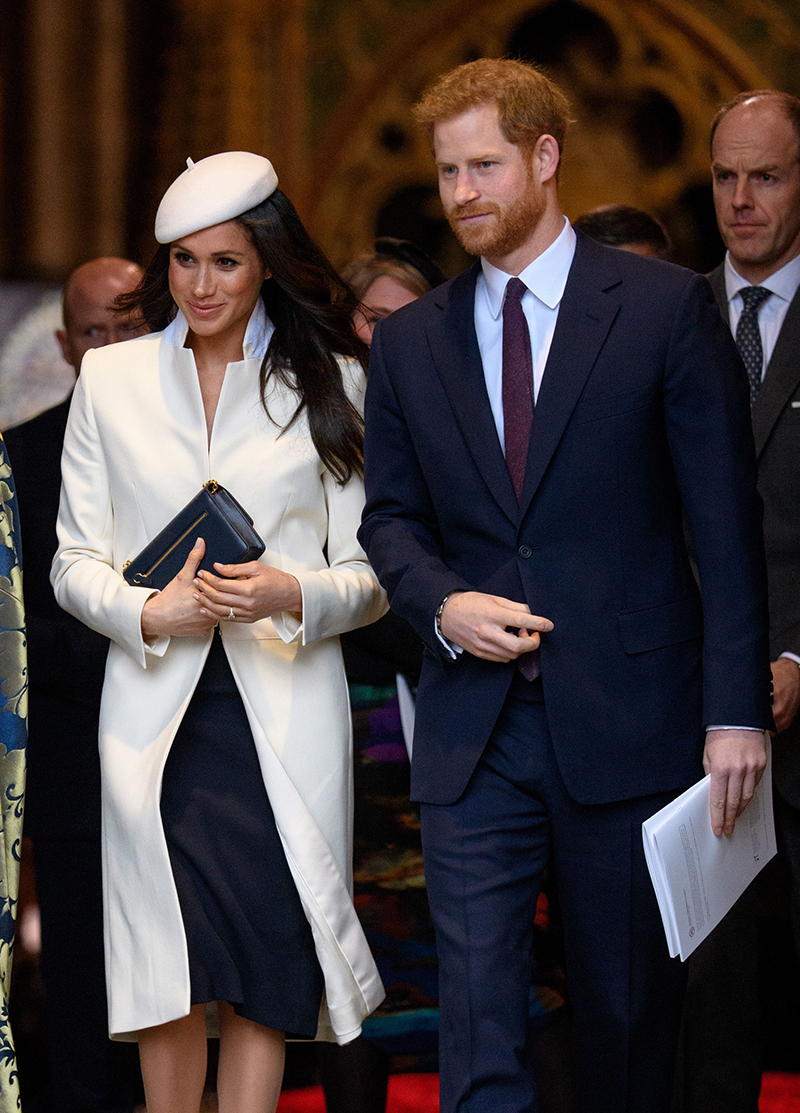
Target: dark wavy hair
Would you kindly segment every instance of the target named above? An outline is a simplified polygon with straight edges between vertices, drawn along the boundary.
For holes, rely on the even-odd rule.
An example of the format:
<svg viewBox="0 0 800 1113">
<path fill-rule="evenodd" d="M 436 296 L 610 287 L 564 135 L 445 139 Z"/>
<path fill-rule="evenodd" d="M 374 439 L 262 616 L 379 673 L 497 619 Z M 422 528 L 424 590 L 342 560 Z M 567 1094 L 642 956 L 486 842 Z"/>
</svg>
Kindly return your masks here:
<svg viewBox="0 0 800 1113">
<path fill-rule="evenodd" d="M 284 432 L 305 410 L 313 443 L 323 463 L 339 483 L 346 483 L 353 474 L 363 475 L 363 419 L 347 396 L 336 355 L 350 357 L 367 367 L 368 349 L 355 333 L 351 319 L 359 302 L 316 243 L 310 237 L 290 200 L 279 189 L 263 202 L 234 219 L 243 227 L 270 276 L 261 286 L 261 295 L 268 315 L 275 328 L 259 372 L 262 403 L 269 416 L 266 400 L 268 382 L 274 376 L 298 395 L 298 405 Z M 116 299 L 117 310 L 140 313 L 152 331 L 162 331 L 178 312 L 169 288 L 170 245 L 160 245 L 137 289 Z"/>
</svg>

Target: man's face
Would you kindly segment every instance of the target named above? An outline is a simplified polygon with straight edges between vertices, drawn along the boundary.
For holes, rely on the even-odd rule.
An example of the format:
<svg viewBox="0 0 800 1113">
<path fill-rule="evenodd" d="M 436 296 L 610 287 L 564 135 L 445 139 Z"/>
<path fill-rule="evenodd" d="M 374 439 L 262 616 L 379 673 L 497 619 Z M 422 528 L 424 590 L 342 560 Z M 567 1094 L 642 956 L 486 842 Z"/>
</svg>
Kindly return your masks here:
<svg viewBox="0 0 800 1113">
<path fill-rule="evenodd" d="M 499 262 L 529 240 L 542 217 L 546 204 L 544 191 L 533 170 L 530 153 L 510 142 L 502 135 L 496 104 L 485 104 L 468 110 L 456 117 L 436 124 L 434 130 L 434 147 L 441 198 L 449 224 L 467 252 Z"/>
<path fill-rule="evenodd" d="M 123 314 L 115 313 L 111 307 L 116 296 L 134 289 L 141 277 L 141 270 L 133 264 L 121 260 L 99 259 L 83 265 L 75 272 L 68 284 L 65 308 L 65 328 L 55 333 L 64 357 L 78 374 L 82 359 L 86 351 L 140 335 L 145 331 L 144 325 Z"/>
<path fill-rule="evenodd" d="M 736 270 L 750 282 L 757 284 L 779 269 L 800 252 L 800 166 L 797 134 L 779 104 L 763 99 L 733 108 L 720 122 L 714 137 L 712 152 L 713 191 L 718 224 Z"/>
</svg>

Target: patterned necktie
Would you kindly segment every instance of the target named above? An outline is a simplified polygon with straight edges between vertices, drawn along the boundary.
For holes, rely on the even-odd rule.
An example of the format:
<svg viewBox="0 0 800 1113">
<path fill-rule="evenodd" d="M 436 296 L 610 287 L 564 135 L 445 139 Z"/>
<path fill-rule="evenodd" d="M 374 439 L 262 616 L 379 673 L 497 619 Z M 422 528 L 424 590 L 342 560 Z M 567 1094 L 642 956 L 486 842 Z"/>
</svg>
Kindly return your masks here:
<svg viewBox="0 0 800 1113">
<path fill-rule="evenodd" d="M 502 369 L 502 395 L 506 462 L 517 499 L 520 500 L 523 487 L 533 413 L 533 374 L 530 335 L 520 300 L 527 289 L 519 278 L 513 277 L 507 283 L 503 308 Z"/>
<path fill-rule="evenodd" d="M 529 331 L 521 303 L 526 287 L 519 278 L 513 277 L 507 283 L 503 308 L 502 371 L 502 395 L 506 462 L 518 503 L 522 493 L 534 407 L 532 354 Z M 519 658 L 516 667 L 528 681 L 535 679 L 541 673 L 540 654 L 538 649 Z"/>
<path fill-rule="evenodd" d="M 761 306 L 771 295 L 771 291 L 763 287 L 755 286 L 743 287 L 739 292 L 742 298 L 744 305 L 736 330 L 736 343 L 745 365 L 750 385 L 750 403 L 752 408 L 757 398 L 761 387 L 763 364 L 763 351 L 758 319 L 758 313 Z"/>
</svg>

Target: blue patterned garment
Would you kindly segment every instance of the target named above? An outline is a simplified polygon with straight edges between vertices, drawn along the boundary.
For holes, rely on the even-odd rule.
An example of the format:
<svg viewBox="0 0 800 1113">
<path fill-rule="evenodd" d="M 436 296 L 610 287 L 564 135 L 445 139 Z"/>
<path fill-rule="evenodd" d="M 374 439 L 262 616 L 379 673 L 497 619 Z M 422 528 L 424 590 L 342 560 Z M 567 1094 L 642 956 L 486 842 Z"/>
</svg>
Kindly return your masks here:
<svg viewBox="0 0 800 1113">
<path fill-rule="evenodd" d="M 0 1113 L 10 1113 L 20 1108 L 20 1102 L 15 1050 L 9 1020 L 8 1005 L 14 937 L 15 915 L 18 895 L 25 773 L 25 749 L 27 733 L 27 673 L 20 542 L 14 485 L 3 442 L 0 437 L 0 876 Z"/>
</svg>

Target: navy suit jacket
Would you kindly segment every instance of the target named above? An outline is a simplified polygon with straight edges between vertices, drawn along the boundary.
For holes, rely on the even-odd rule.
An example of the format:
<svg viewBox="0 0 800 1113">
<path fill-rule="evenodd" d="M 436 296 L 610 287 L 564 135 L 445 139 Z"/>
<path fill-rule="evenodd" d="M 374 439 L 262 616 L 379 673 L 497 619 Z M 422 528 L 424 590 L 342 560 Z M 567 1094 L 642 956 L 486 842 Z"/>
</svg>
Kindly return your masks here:
<svg viewBox="0 0 800 1113">
<path fill-rule="evenodd" d="M 746 375 L 706 280 L 684 269 L 603 247 L 580 234 L 536 406 L 522 500 L 515 499 L 486 392 L 473 315 L 478 265 L 380 323 L 374 337 L 367 395 L 365 451 L 367 502 L 360 537 L 396 611 L 410 621 L 427 645 L 418 693 L 412 784 L 414 796 L 430 803 L 451 803 L 462 793 L 492 731 L 516 668 L 467 655 L 450 662 L 434 634 L 434 613 L 445 594 L 469 588 L 518 600 L 555 623 L 540 649 L 545 706 L 555 752 L 567 789 L 579 803 L 606 803 L 684 787 L 700 776 L 705 724 L 771 726 L 765 567 Z M 701 601 L 688 561 L 682 525 L 683 508 L 694 539 L 703 590 Z"/>
</svg>

